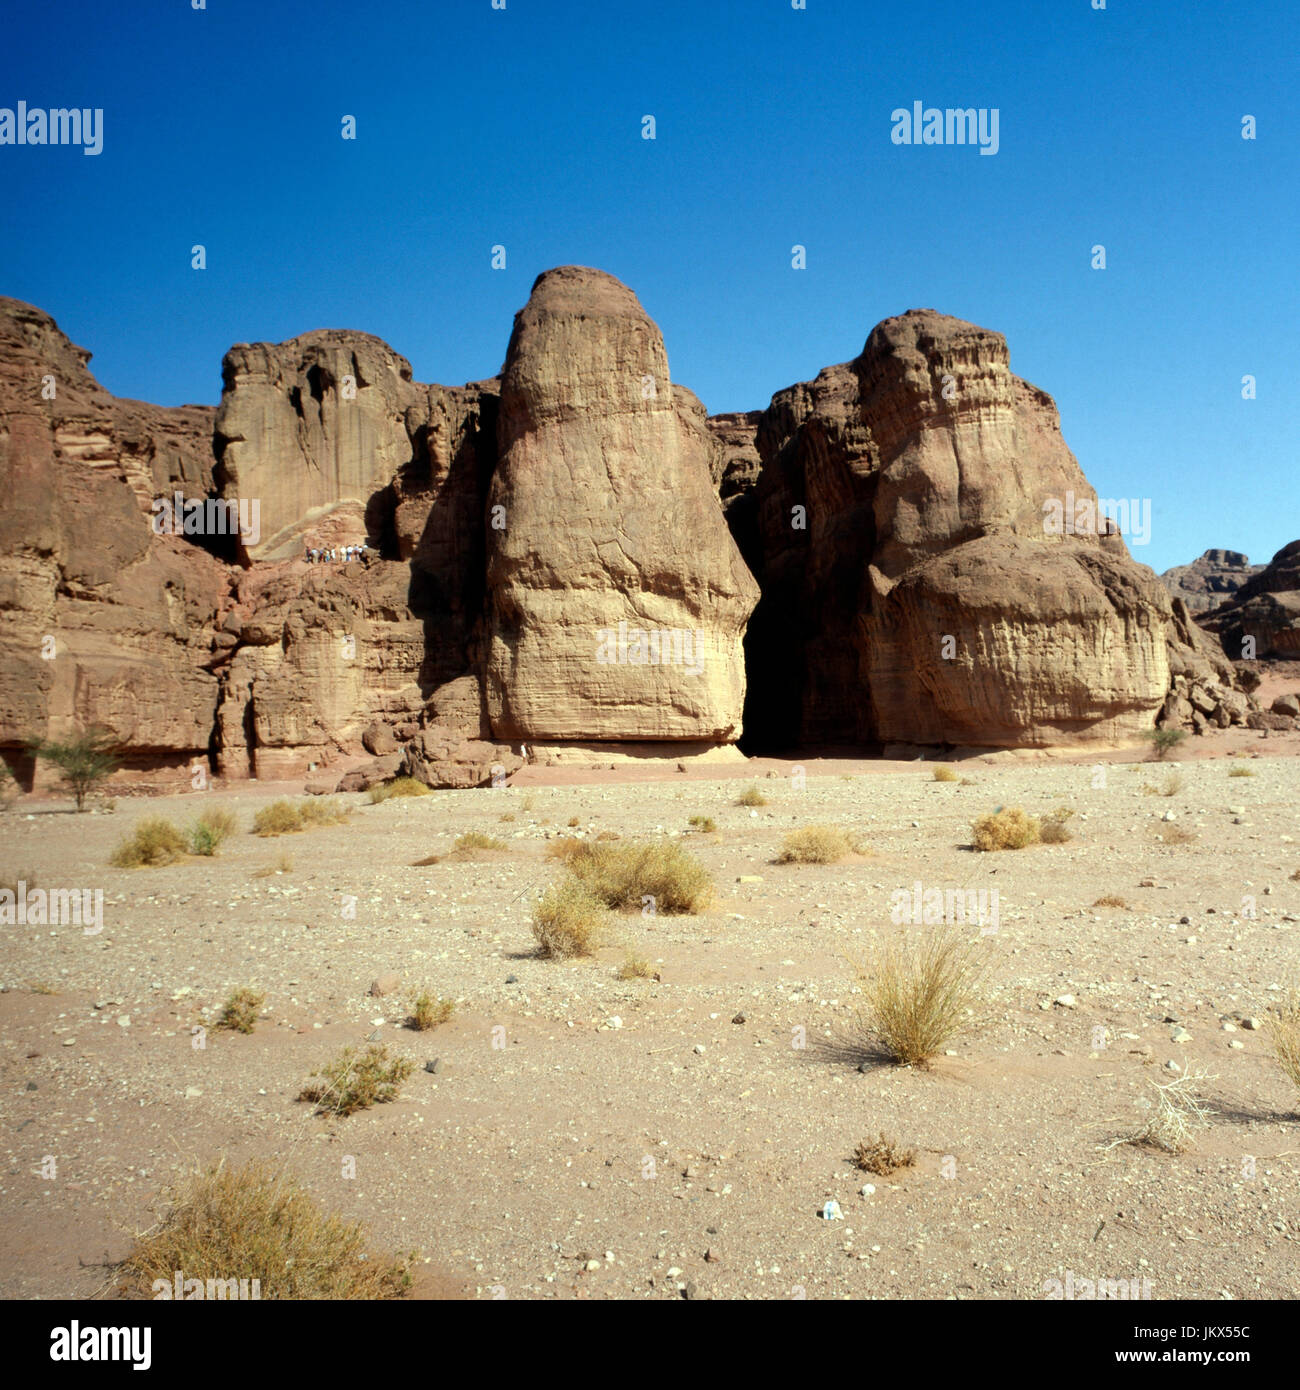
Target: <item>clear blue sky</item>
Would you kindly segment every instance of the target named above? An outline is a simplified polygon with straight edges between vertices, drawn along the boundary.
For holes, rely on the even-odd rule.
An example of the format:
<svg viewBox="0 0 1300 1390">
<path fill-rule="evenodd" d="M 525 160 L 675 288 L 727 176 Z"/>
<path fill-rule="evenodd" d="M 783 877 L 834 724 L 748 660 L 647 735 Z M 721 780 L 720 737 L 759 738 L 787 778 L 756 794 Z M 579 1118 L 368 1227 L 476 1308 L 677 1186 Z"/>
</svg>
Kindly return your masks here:
<svg viewBox="0 0 1300 1390">
<path fill-rule="evenodd" d="M 562 262 L 597 265 L 630 283 L 665 333 L 672 373 L 716 411 L 764 407 L 773 391 L 856 354 L 877 320 L 912 307 L 933 307 L 1007 334 L 1014 370 L 1057 398 L 1067 439 L 1100 495 L 1153 499 L 1153 541 L 1134 555 L 1160 570 L 1222 544 L 1264 559 L 1300 533 L 1300 258 L 1300 61 L 1300 6 L 1293 0 L 1212 3 L 1067 0 L 909 3 L 847 0 L 649 0 L 445 0 L 381 4 L 231 0 L 63 4 L 9 6 L 0 58 L 0 105 L 104 107 L 104 153 L 0 145 L 0 290 L 51 311 L 112 392 L 167 404 L 218 400 L 220 359 L 228 345 L 334 326 L 373 331 L 410 359 L 417 379 L 453 383 L 494 374 L 535 275 Z M 1000 150 L 892 144 L 890 112 L 913 103 L 1000 109 Z M 208 270 L 190 269 L 192 244 L 207 246 Z M 1106 245 L 1108 269 L 1090 269 L 1092 244 Z M 1240 399 L 1244 374 L 1258 377 L 1258 400 Z M 794 243 L 807 246 L 807 270 L 790 268 Z M 340 138 L 344 114 L 357 117 L 357 141 Z M 1258 119 L 1258 139 L 1241 139 L 1242 115 Z M 490 247 L 507 247 L 507 269 L 491 269 Z M 656 116 L 657 140 L 641 139 L 642 115 Z"/>
</svg>

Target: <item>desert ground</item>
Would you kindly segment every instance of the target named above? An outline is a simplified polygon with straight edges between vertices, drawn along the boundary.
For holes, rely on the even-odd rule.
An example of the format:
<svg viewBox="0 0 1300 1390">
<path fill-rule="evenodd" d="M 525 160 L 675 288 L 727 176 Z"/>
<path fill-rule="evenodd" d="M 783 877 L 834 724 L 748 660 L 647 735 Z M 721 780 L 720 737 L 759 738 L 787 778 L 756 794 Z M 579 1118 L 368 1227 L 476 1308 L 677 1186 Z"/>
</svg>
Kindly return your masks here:
<svg viewBox="0 0 1300 1390">
<path fill-rule="evenodd" d="M 1 1004 L 0 1295 L 14 1299 L 96 1295 L 176 1174 L 219 1157 L 281 1160 L 325 1207 L 367 1225 L 375 1251 L 420 1251 L 415 1296 L 526 1299 L 729 1298 L 1042 1299 L 1051 1279 L 1146 1279 L 1151 1299 L 1293 1297 L 1300 1249 L 1300 1098 L 1269 1053 L 1267 1011 L 1300 983 L 1300 768 L 1295 739 L 1236 730 L 1188 742 L 1160 764 L 1144 749 L 1060 757 L 1001 754 L 948 761 L 966 781 L 936 782 L 931 763 L 833 760 L 754 760 L 727 768 L 556 771 L 528 766 L 507 786 L 371 803 L 354 794 L 348 823 L 270 839 L 247 833 L 256 808 L 303 787 L 250 784 L 164 798 L 118 798 L 115 809 L 74 816 L 67 801 L 24 799 L 0 823 L 3 879 L 104 887 L 104 928 L 6 926 Z M 888 1065 L 860 1045 L 855 964 L 890 923 L 893 893 L 924 887 L 998 889 L 1001 918 L 977 943 L 989 968 L 982 1018 L 927 1069 Z M 629 839 L 677 836 L 714 876 L 716 900 L 701 916 L 625 915 L 594 958 L 540 960 L 529 925 L 533 901 L 560 872 L 547 840 L 604 831 Z M 379 1039 L 418 1065 L 398 1099 L 340 1120 L 296 1099 L 309 1075 L 347 1044 Z M 233 808 L 241 827 L 216 856 L 135 871 L 106 867 L 113 848 L 142 816 L 162 813 L 182 825 L 206 804 Z M 1211 1123 L 1181 1156 L 1125 1144 L 1174 1070 L 1204 1068 Z M 971 820 L 1001 805 L 1073 810 L 1071 841 L 991 854 L 971 850 Z M 828 822 L 846 827 L 865 850 L 834 866 L 775 862 L 790 829 Z M 193 1032 L 242 984 L 267 993 L 254 1033 Z M 855 1169 L 854 1147 L 881 1131 L 916 1151 L 916 1164 L 886 1178 Z M 426 1033 L 405 1027 L 411 995 L 423 987 L 457 1002 L 452 1020 Z M 453 853 L 454 838 L 473 829 L 501 838 L 505 850 Z M 658 978 L 617 978 L 628 947 L 647 958 Z M 735 804 L 752 783 L 768 798 L 761 809 Z M 367 992 L 387 974 L 401 977 L 397 993 Z M 715 833 L 690 832 L 691 815 L 713 817 Z"/>
</svg>

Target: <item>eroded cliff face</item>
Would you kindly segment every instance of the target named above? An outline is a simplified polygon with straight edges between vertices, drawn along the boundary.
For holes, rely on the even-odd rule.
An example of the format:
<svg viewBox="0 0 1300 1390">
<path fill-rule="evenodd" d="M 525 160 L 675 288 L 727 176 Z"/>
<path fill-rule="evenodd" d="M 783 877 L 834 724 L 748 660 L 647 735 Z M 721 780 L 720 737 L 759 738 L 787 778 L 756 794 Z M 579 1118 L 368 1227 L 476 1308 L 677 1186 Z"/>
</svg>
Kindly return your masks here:
<svg viewBox="0 0 1300 1390">
<path fill-rule="evenodd" d="M 190 496 L 212 486 L 211 408 L 187 407 L 170 410 L 111 397 L 86 369 L 91 354 L 70 344 L 49 315 L 12 299 L 0 299 L 0 749 L 26 780 L 33 772 L 21 749 L 24 742 L 79 725 L 104 724 L 114 728 L 134 766 L 183 766 L 191 754 L 207 755 L 218 683 L 203 666 L 227 583 L 225 566 L 211 555 L 172 536 L 155 535 L 150 523 L 152 498 L 180 490 Z"/>
<path fill-rule="evenodd" d="M 733 742 L 740 734 L 744 691 L 742 633 L 759 593 L 728 532 L 711 474 L 712 442 L 698 400 L 672 385 L 662 337 L 631 291 L 611 276 L 576 266 L 542 274 L 514 325 L 501 386 L 497 465 L 489 500 L 487 702 L 492 729 L 499 738 L 531 740 Z"/>
<path fill-rule="evenodd" d="M 553 757 L 581 747 L 605 757 L 730 750 L 747 723 L 754 747 L 893 743 L 1016 746 L 1131 739 L 1159 719 L 1197 729 L 1261 718 L 1216 644 L 1114 534 L 1063 534 L 1044 524 L 1045 504 L 1096 501 L 1062 438 L 1052 399 L 1013 375 L 1001 336 L 926 310 L 880 323 L 859 357 L 777 394 L 767 410 L 708 418 L 698 398 L 671 380 L 662 335 L 628 287 L 600 271 L 564 266 L 541 276 L 516 320 L 502 378 L 453 387 L 415 383 L 405 359 L 370 334 L 319 330 L 280 344 L 237 345 L 225 356 L 222 406 L 164 409 L 109 396 L 48 314 L 0 299 L 0 753 L 29 779 L 22 743 L 98 723 L 118 737 L 132 774 L 177 783 L 203 760 L 225 777 L 314 775 L 314 786 L 333 786 L 341 761 L 369 752 L 374 763 L 349 775 L 353 787 L 402 767 L 436 785 L 474 786 L 519 766 L 524 742 Z M 1297 547 L 1288 547 L 1214 619 L 1224 631 L 1294 653 Z M 150 523 L 155 499 L 175 495 L 257 506 L 258 535 L 161 534 Z M 304 564 L 303 548 L 366 543 L 368 552 L 349 563 Z"/>
<path fill-rule="evenodd" d="M 886 320 L 872 331 L 860 356 L 776 395 L 754 433 L 763 468 L 753 488 L 757 541 L 746 546 L 764 592 L 747 637 L 750 682 L 749 729 L 770 744 L 887 742 L 1023 746 L 1132 739 L 1153 727 L 1170 689 L 1170 643 L 1180 642 L 1168 596 L 1150 571 L 1131 560 L 1121 538 L 1103 524 L 1080 534 L 1080 505 L 1096 507 L 1095 494 L 1063 440 L 1052 398 L 1012 374 L 1002 336 L 926 309 Z"/>
</svg>

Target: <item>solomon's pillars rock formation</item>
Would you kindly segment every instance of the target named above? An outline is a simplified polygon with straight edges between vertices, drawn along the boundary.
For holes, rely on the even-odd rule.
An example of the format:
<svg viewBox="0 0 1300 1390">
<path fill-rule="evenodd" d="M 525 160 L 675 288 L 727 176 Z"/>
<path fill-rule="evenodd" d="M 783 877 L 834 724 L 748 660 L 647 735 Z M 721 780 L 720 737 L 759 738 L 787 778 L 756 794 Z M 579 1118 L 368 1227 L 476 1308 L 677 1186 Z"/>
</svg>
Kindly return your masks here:
<svg viewBox="0 0 1300 1390">
<path fill-rule="evenodd" d="M 501 386 L 497 466 L 488 500 L 488 609 L 487 700 L 493 735 L 499 738 L 550 741 L 735 741 L 740 734 L 745 685 L 741 638 L 759 592 L 727 528 L 711 475 L 712 441 L 695 398 L 671 384 L 662 336 L 630 289 L 608 274 L 580 267 L 562 267 L 539 276 L 526 307 L 517 315 Z"/>
<path fill-rule="evenodd" d="M 1045 505 L 1096 497 L 1063 440 L 1051 397 L 1012 375 L 1003 337 L 931 310 L 916 310 L 878 324 L 858 358 L 775 395 L 755 436 L 764 467 L 757 486 L 758 568 L 764 595 L 749 638 L 751 710 L 767 717 L 763 735 L 773 743 L 882 741 L 1020 746 L 1130 738 L 1151 727 L 1169 688 L 1169 599 L 1152 573 L 1132 561 L 1118 535 L 1054 535 L 1045 524 Z"/>
</svg>

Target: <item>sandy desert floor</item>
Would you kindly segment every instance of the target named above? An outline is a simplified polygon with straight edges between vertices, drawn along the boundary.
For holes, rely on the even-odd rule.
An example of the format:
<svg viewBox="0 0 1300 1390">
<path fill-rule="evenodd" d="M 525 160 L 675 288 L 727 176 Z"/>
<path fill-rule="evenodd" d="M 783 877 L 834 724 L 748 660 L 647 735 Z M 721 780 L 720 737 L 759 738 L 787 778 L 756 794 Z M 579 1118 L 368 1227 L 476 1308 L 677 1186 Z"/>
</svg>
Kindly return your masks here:
<svg viewBox="0 0 1300 1390">
<path fill-rule="evenodd" d="M 218 1158 L 281 1157 L 325 1206 L 368 1224 L 375 1248 L 422 1251 L 418 1294 L 490 1298 L 1042 1298 L 1051 1278 L 1149 1279 L 1151 1298 L 1293 1298 L 1300 1261 L 1300 1100 L 1252 1023 L 1300 982 L 1300 766 L 1293 740 L 1236 731 L 1187 743 L 1181 763 L 1154 764 L 1141 751 L 1070 760 L 999 756 L 959 764 L 970 785 L 934 782 L 929 764 L 809 761 L 802 791 L 789 763 L 758 759 L 736 769 L 586 774 L 560 786 L 528 767 L 514 786 L 353 805 L 349 824 L 268 840 L 246 833 L 254 809 L 289 788 L 260 786 L 118 802 L 116 812 L 73 816 L 62 803 L 26 801 L 0 821 L 2 878 L 104 888 L 104 930 L 6 926 L 0 1017 L 0 1296 L 91 1296 L 145 1225 L 158 1189 L 184 1167 Z M 860 1000 L 852 962 L 889 922 L 894 890 L 927 886 L 999 889 L 1000 924 L 979 943 L 991 961 L 987 1023 L 925 1071 L 867 1063 L 851 1043 Z M 591 959 L 558 964 L 535 957 L 530 903 L 559 870 L 544 848 L 558 834 L 683 835 L 692 814 L 714 817 L 718 832 L 684 837 L 717 882 L 717 902 L 705 916 L 619 917 L 620 938 Z M 295 1098 L 309 1074 L 346 1044 L 374 1037 L 419 1064 L 398 1101 L 342 1119 L 319 1118 Z M 242 827 L 217 857 L 130 871 L 106 868 L 110 851 L 140 817 L 160 812 L 183 824 L 205 803 L 233 807 Z M 1106 1143 L 1141 1124 L 1151 1081 L 1171 1079 L 1171 1066 L 1208 1068 L 1213 1124 L 1183 1157 Z M 970 850 L 971 820 L 1001 804 L 1074 809 L 1071 842 L 987 855 Z M 871 853 L 832 867 L 776 864 L 784 833 L 804 823 L 841 823 L 868 844 Z M 202 1051 L 191 1040 L 233 986 L 266 990 L 265 1017 L 251 1036 L 210 1031 Z M 918 1151 L 917 1165 L 887 1179 L 854 1169 L 855 1144 L 883 1129 Z M 426 1034 L 404 1027 L 410 994 L 423 985 L 458 1002 L 452 1021 Z M 416 867 L 470 829 L 502 837 L 508 849 Z M 659 980 L 617 979 L 627 944 L 650 959 Z M 370 983 L 389 971 L 402 976 L 402 994 L 369 997 Z M 734 804 L 751 781 L 771 799 L 761 810 Z M 1144 792 L 1177 770 L 1183 786 L 1171 797 Z M 1172 824 L 1196 836 L 1186 845 L 1162 840 Z M 292 871 L 255 877 L 288 853 Z M 1106 894 L 1129 906 L 1093 907 Z"/>
</svg>

